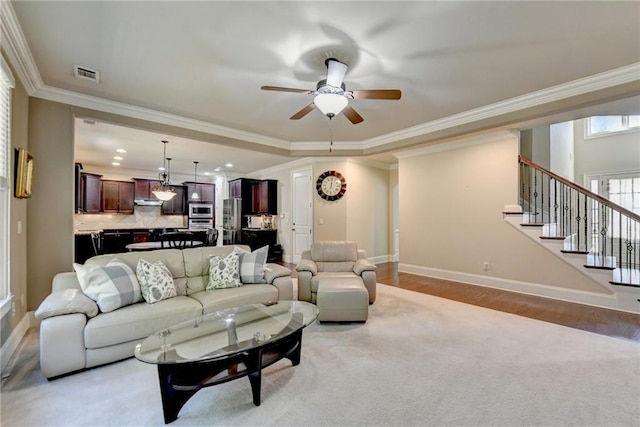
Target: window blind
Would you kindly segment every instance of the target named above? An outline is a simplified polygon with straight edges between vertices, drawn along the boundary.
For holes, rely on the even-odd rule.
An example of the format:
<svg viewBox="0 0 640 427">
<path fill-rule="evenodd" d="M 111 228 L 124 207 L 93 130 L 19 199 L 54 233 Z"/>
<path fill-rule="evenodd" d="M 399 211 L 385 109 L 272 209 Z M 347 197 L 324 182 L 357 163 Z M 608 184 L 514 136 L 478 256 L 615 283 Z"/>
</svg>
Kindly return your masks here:
<svg viewBox="0 0 640 427">
<path fill-rule="evenodd" d="M 12 75 L 8 66 L 2 57 L 0 57 L 0 188 L 8 188 L 10 184 L 10 119 L 11 97 L 11 90 L 14 85 L 14 81 Z"/>
</svg>

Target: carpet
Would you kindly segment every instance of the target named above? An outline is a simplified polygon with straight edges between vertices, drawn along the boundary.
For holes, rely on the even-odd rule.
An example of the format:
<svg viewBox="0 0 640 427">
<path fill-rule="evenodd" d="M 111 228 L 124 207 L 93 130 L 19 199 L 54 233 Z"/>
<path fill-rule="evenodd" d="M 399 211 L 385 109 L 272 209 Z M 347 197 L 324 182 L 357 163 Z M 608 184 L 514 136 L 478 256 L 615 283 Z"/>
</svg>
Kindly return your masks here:
<svg viewBox="0 0 640 427">
<path fill-rule="evenodd" d="M 249 380 L 245 378 L 199 391 L 183 408 L 173 426 L 532 426 L 637 426 L 640 418 L 640 345 L 636 342 L 595 334 L 379 284 L 377 302 L 370 307 L 370 319 L 364 324 L 312 324 L 303 332 L 302 364 L 293 368 L 288 360 L 283 360 L 266 369 L 263 375 L 261 407 L 253 406 Z M 130 359 L 47 382 L 38 369 L 37 331 L 31 331 L 23 343 L 11 375 L 2 384 L 0 422 L 4 426 L 164 426 L 155 366 Z"/>
</svg>

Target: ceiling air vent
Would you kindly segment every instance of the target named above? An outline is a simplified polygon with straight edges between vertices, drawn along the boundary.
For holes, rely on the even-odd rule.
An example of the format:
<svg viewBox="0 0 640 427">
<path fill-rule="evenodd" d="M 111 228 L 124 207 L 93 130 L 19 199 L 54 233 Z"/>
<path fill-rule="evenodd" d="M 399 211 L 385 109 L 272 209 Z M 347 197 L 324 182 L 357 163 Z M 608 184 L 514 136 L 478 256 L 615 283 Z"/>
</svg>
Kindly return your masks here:
<svg viewBox="0 0 640 427">
<path fill-rule="evenodd" d="M 74 76 L 78 78 L 92 81 L 99 84 L 99 72 L 86 67 L 82 67 L 74 64 Z"/>
</svg>

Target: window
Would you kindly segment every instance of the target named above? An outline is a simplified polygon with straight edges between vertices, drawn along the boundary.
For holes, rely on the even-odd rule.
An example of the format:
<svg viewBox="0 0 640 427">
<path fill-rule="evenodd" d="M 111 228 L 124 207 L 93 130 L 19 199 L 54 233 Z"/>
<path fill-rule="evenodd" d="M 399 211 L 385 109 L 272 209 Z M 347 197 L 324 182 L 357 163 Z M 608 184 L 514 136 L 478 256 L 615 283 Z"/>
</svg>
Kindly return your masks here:
<svg viewBox="0 0 640 427">
<path fill-rule="evenodd" d="M 588 186 L 591 191 L 632 212 L 640 214 L 640 171 L 621 174 L 601 175 L 587 177 Z M 628 228 L 630 223 L 626 217 L 621 217 L 617 212 L 613 212 L 610 217 L 604 217 L 609 224 L 607 228 L 607 235 L 616 238 L 624 237 L 624 230 Z M 592 215 L 595 233 L 599 232 L 600 215 L 605 215 L 600 209 L 598 204 L 594 201 L 592 204 Z"/>
<path fill-rule="evenodd" d="M 591 137 L 604 136 L 608 134 L 623 132 L 640 128 L 640 115 L 626 116 L 616 115 L 614 116 L 595 116 L 591 117 L 586 120 L 587 127 L 586 132 L 586 137 Z"/>
<path fill-rule="evenodd" d="M 5 301 L 9 294 L 9 270 L 10 262 L 9 250 L 10 212 L 11 190 L 10 164 L 11 154 L 10 150 L 11 146 L 10 133 L 11 101 L 11 90 L 14 85 L 14 81 L 9 68 L 3 58 L 0 56 L 0 302 Z M 0 303 L 0 308 L 4 305 Z"/>
</svg>

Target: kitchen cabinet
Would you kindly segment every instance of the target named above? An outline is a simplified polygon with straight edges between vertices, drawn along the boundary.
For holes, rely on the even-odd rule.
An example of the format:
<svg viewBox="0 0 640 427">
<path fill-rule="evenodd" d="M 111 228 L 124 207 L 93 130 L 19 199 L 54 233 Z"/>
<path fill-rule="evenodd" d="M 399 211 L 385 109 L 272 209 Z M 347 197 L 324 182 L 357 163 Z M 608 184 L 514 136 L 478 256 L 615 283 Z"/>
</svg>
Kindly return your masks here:
<svg viewBox="0 0 640 427">
<path fill-rule="evenodd" d="M 188 182 L 182 182 L 186 187 L 186 199 L 187 203 L 214 203 L 215 199 L 215 184 L 206 183 L 202 183 Z M 191 200 L 191 195 L 195 192 L 199 195 L 199 199 L 195 200 Z"/>
<path fill-rule="evenodd" d="M 186 215 L 185 196 L 186 186 L 172 186 L 173 190 L 176 194 L 171 200 L 163 201 L 161 210 L 163 215 Z"/>
<path fill-rule="evenodd" d="M 241 195 L 242 181 L 239 179 L 234 179 L 236 180 L 229 181 L 229 198 L 240 198 L 243 196 Z"/>
<path fill-rule="evenodd" d="M 134 178 L 134 200 L 158 200 L 152 191 L 157 188 L 161 186 L 160 181 L 156 180 L 142 179 Z"/>
<path fill-rule="evenodd" d="M 253 184 L 252 189 L 252 214 L 264 214 L 277 215 L 277 180 L 263 180 Z"/>
<path fill-rule="evenodd" d="M 109 213 L 134 214 L 134 183 L 129 181 L 124 181 L 102 180 L 102 211 L 105 213 Z"/>
<path fill-rule="evenodd" d="M 76 201 L 77 199 L 77 212 L 80 213 L 94 214 L 101 213 L 101 175 L 83 172 L 81 172 L 79 178 L 79 184 L 77 188 Z"/>
</svg>

